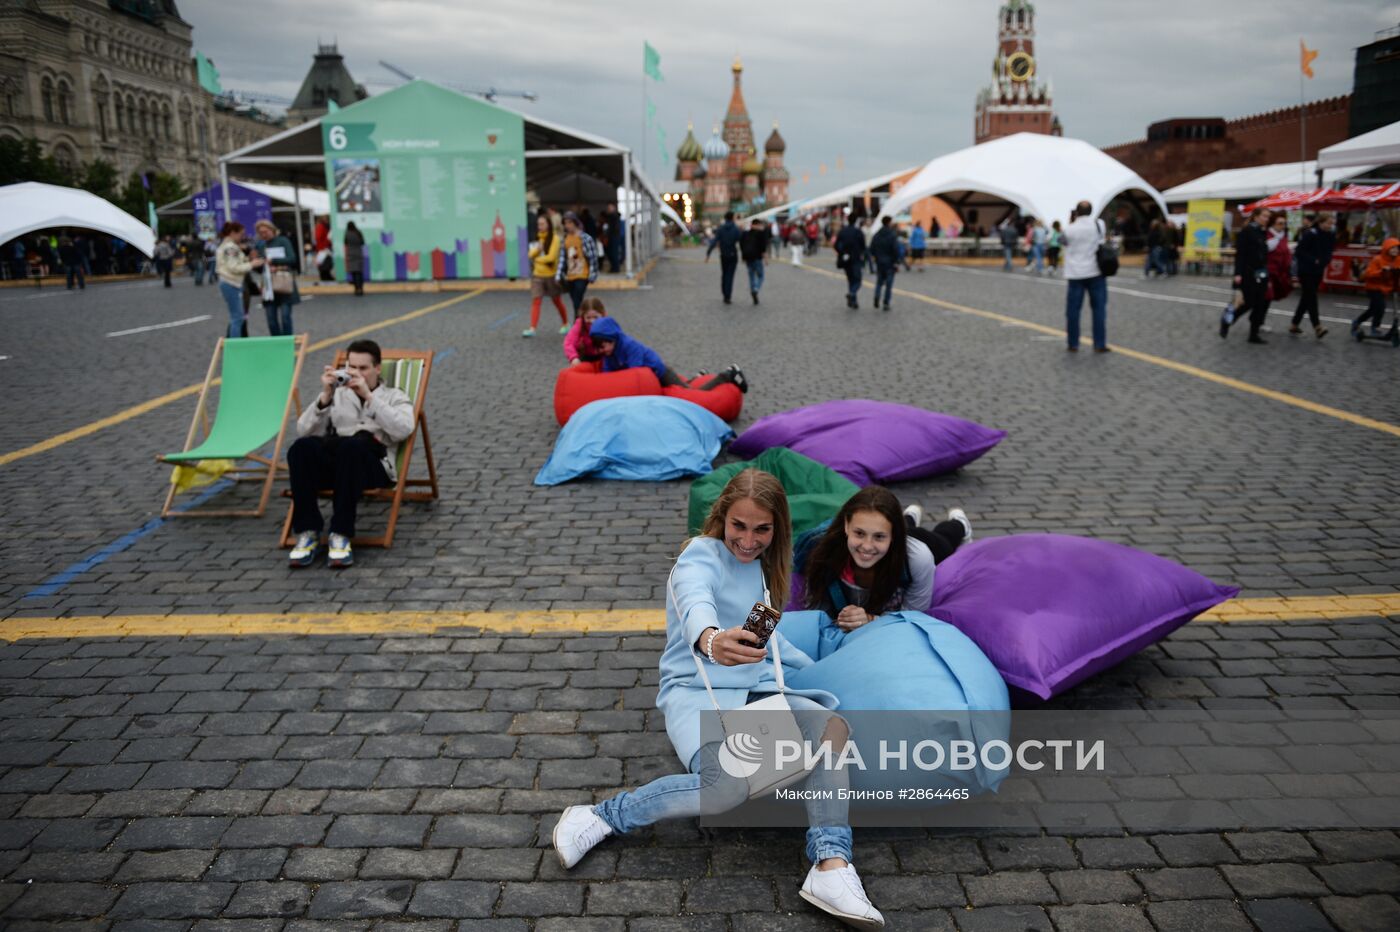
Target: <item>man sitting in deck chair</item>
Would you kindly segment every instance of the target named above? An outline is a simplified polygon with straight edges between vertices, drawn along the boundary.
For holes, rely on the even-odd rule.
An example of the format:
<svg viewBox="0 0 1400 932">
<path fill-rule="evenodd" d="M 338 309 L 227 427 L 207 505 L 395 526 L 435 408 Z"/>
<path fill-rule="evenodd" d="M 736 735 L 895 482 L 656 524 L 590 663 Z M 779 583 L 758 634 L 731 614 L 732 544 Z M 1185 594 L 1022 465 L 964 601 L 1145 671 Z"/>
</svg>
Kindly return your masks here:
<svg viewBox="0 0 1400 932">
<path fill-rule="evenodd" d="M 339 568 L 353 563 L 352 539 L 358 502 L 366 489 L 391 486 L 396 482 L 393 449 L 414 431 L 414 405 L 405 391 L 380 383 L 381 349 L 373 340 L 359 340 L 349 344 L 345 369 L 323 368 L 321 395 L 301 414 L 297 422 L 298 438 L 287 454 L 293 503 L 292 531 L 297 537 L 289 559 L 293 568 L 312 565 L 320 548 L 323 519 L 318 502 L 318 490 L 329 487 L 334 491 L 328 548 L 328 566 Z"/>
</svg>

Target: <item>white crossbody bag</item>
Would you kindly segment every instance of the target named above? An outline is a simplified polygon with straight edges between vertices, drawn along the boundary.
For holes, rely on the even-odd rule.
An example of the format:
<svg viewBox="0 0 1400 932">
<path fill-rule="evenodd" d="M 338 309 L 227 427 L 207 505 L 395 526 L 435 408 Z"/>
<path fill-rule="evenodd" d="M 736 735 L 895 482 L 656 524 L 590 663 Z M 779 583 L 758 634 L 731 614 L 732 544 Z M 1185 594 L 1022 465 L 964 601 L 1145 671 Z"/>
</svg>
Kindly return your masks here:
<svg viewBox="0 0 1400 932">
<path fill-rule="evenodd" d="M 776 745 L 777 741 L 794 742 L 801 748 L 804 737 L 785 693 L 785 683 L 778 641 L 775 633 L 769 640 L 778 692 L 733 710 L 724 710 L 718 702 L 702 659 L 692 645 L 690 651 L 725 735 L 720 754 L 720 765 L 733 778 L 745 774 L 751 799 L 766 795 L 805 778 L 814 765 L 805 753 L 780 767 L 776 764 Z M 668 588 L 673 605 L 677 602 L 668 577 Z M 771 605 L 769 591 L 765 586 L 764 602 Z"/>
</svg>

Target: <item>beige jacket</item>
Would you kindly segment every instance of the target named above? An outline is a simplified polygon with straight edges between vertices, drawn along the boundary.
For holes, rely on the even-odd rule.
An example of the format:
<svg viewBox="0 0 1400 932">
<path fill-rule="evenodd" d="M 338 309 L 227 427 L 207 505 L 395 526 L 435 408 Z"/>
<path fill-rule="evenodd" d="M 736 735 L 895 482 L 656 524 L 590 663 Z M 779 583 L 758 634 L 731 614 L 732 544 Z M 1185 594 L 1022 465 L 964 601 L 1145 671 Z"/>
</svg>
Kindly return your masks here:
<svg viewBox="0 0 1400 932">
<path fill-rule="evenodd" d="M 244 277 L 252 268 L 251 261 L 244 254 L 238 243 L 230 238 L 226 238 L 219 244 L 216 254 L 216 271 L 220 280 L 241 289 Z"/>
<path fill-rule="evenodd" d="M 391 482 L 397 481 L 394 462 L 397 445 L 412 435 L 414 428 L 414 407 L 406 392 L 380 383 L 373 391 L 369 400 L 362 403 L 353 390 L 343 386 L 336 388 L 331 405 L 323 409 L 319 407 L 319 396 L 301 414 L 297 422 L 297 437 L 328 434 L 331 425 L 340 437 L 350 437 L 363 430 L 369 432 L 386 447 L 386 455 L 381 461 Z"/>
</svg>

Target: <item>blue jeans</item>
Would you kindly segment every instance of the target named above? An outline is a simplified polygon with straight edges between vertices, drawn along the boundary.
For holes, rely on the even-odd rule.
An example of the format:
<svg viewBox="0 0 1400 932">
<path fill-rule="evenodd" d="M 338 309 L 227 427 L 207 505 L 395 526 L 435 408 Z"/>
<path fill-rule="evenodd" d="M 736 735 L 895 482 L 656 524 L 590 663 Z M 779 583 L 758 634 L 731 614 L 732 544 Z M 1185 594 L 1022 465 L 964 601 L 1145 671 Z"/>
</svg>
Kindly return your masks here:
<svg viewBox="0 0 1400 932">
<path fill-rule="evenodd" d="M 1014 246 L 1002 246 L 1004 259 L 1003 271 L 1011 271 L 1014 252 Z"/>
<path fill-rule="evenodd" d="M 229 338 L 241 338 L 245 318 L 242 302 L 242 289 L 220 280 L 219 284 L 220 292 L 226 303 L 229 315 L 229 325 L 227 334 Z"/>
<path fill-rule="evenodd" d="M 1068 281 L 1066 312 L 1067 340 L 1069 348 L 1078 348 L 1080 334 L 1080 317 L 1084 295 L 1088 293 L 1092 315 L 1093 342 L 1094 348 L 1106 348 L 1106 319 L 1107 285 L 1106 277 L 1101 275 L 1087 279 L 1072 279 Z"/>
<path fill-rule="evenodd" d="M 1030 249 L 1030 255 L 1028 256 L 1027 267 L 1034 265 L 1037 273 L 1043 273 L 1044 267 L 1044 254 L 1045 248 L 1043 244 L 1033 244 Z"/>
<path fill-rule="evenodd" d="M 731 301 L 734 279 L 739 259 L 737 255 L 727 256 L 721 253 L 720 257 L 722 298 L 726 301 Z"/>
<path fill-rule="evenodd" d="M 882 288 L 884 293 L 883 304 L 890 304 L 893 284 L 897 270 L 896 266 L 877 264 L 876 275 L 876 282 L 874 296 L 874 302 L 877 307 L 881 304 Z"/>
<path fill-rule="evenodd" d="M 1163 247 L 1159 246 L 1150 247 L 1144 267 L 1144 277 L 1148 277 L 1154 269 L 1161 275 L 1166 274 L 1168 270 L 1165 260 L 1165 251 Z"/>
<path fill-rule="evenodd" d="M 293 305 L 288 300 L 282 300 L 271 303 L 264 303 L 264 307 L 270 336 L 293 335 L 292 312 Z"/>
<path fill-rule="evenodd" d="M 862 285 L 862 270 L 861 265 L 854 260 L 851 260 L 844 269 L 848 283 L 848 296 L 854 299 L 857 295 Z"/>
<path fill-rule="evenodd" d="M 701 747 L 690 762 L 689 773 L 660 777 L 637 789 L 624 792 L 594 807 L 594 812 L 619 835 L 666 819 L 695 818 L 729 811 L 748 800 L 748 783 L 730 776 L 718 764 L 719 742 Z M 810 826 L 807 832 L 806 855 L 813 865 L 824 859 L 838 857 L 852 862 L 853 833 L 847 822 L 847 804 L 843 801 L 814 799 L 806 802 Z M 831 771 L 819 765 L 802 785 L 812 789 L 830 789 L 832 797 L 848 783 L 844 770 Z M 826 716 L 804 714 L 797 717 L 805 737 L 816 745 L 825 726 Z M 826 712 L 818 703 L 800 696 L 788 695 L 789 703 L 795 712 Z"/>
<path fill-rule="evenodd" d="M 761 290 L 764 282 L 765 270 L 763 260 L 746 262 L 750 288 L 751 292 L 756 293 Z"/>
</svg>

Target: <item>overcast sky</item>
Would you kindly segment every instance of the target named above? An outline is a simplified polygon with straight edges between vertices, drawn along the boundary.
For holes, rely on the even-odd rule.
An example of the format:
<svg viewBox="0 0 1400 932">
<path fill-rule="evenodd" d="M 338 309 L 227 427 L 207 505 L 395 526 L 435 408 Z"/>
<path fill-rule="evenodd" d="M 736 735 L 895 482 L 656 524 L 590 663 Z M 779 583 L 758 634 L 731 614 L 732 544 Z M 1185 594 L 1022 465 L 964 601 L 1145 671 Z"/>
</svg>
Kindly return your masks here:
<svg viewBox="0 0 1400 932">
<path fill-rule="evenodd" d="M 975 94 L 990 78 L 1000 0 L 806 0 L 802 3 L 711 0 L 696 2 L 541 0 L 482 3 L 475 0 L 306 0 L 277 4 L 275 17 L 257 14 L 263 4 L 184 1 L 180 13 L 195 27 L 194 46 L 216 61 L 226 88 L 293 98 L 309 67 L 318 41 L 337 41 L 353 77 L 377 94 L 398 83 L 379 59 L 440 83 L 528 90 L 540 94 L 537 103 L 502 98 L 511 107 L 639 147 L 643 136 L 642 42 L 657 48 L 665 81 L 647 85 L 671 152 L 664 166 L 650 131 L 646 164 L 651 176 L 669 178 L 689 119 L 702 143 L 727 106 L 731 86 L 730 63 L 737 52 L 744 62 L 744 93 L 760 148 L 776 118 L 785 137 L 794 196 L 808 196 L 971 145 Z M 1299 103 L 1298 39 L 1320 52 L 1304 90 L 1311 101 L 1351 90 L 1356 46 L 1371 42 L 1376 31 L 1400 25 L 1400 3 L 1383 0 L 1044 0 L 1037 4 L 1036 56 L 1040 75 L 1053 81 L 1054 103 L 1067 135 L 1105 146 L 1142 137 L 1149 122 L 1176 116 L 1239 117 Z"/>
</svg>

